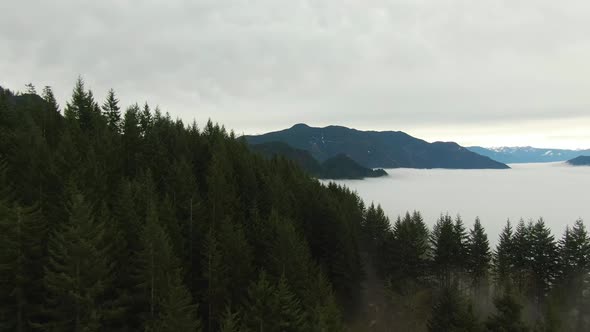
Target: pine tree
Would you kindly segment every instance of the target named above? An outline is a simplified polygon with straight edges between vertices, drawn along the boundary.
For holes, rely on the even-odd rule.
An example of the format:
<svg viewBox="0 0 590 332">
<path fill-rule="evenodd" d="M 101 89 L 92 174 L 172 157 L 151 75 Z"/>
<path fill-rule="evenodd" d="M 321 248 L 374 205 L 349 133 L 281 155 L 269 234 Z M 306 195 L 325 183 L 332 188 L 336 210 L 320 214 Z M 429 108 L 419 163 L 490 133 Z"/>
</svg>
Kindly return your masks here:
<svg viewBox="0 0 590 332">
<path fill-rule="evenodd" d="M 107 123 L 109 128 L 114 131 L 118 133 L 121 129 L 121 117 L 120 108 L 118 104 L 119 100 L 116 98 L 114 90 L 110 89 L 108 92 L 107 97 L 105 101 L 102 106 L 102 109 L 107 119 Z"/>
<path fill-rule="evenodd" d="M 48 105 L 52 111 L 59 113 L 59 106 L 56 99 L 52 89 L 50 86 L 45 86 L 42 93 L 42 97 Z"/>
<path fill-rule="evenodd" d="M 432 332 L 469 331 L 479 331 L 480 327 L 470 308 L 466 302 L 461 296 L 459 290 L 453 285 L 443 287 L 440 294 L 434 304 L 431 317 L 428 322 L 428 330 Z"/>
<path fill-rule="evenodd" d="M 527 286 L 532 277 L 532 266 L 533 262 L 532 243 L 532 221 L 528 225 L 521 219 L 516 228 L 512 241 L 512 261 L 514 268 L 514 278 L 516 290 L 521 293 L 527 293 Z"/>
<path fill-rule="evenodd" d="M 558 270 L 558 256 L 557 245 L 551 232 L 546 226 L 542 218 L 535 223 L 531 233 L 531 247 L 532 255 L 533 293 L 537 304 L 541 303 L 543 299 L 548 293 L 554 283 Z"/>
<path fill-rule="evenodd" d="M 476 219 L 473 228 L 470 230 L 467 242 L 467 251 L 468 255 L 467 260 L 467 269 L 472 281 L 472 286 L 477 289 L 481 286 L 481 282 L 486 280 L 490 265 L 491 255 L 488 238 L 482 225 L 478 217 Z"/>
<path fill-rule="evenodd" d="M 85 89 L 85 84 L 81 76 L 77 80 L 72 94 L 71 101 L 67 102 L 64 113 L 65 117 L 71 124 L 75 123 L 79 123 L 79 127 L 83 130 L 86 130 L 90 128 L 93 109 L 92 100 L 89 94 Z"/>
<path fill-rule="evenodd" d="M 140 166 L 139 153 L 141 146 L 141 139 L 139 125 L 139 106 L 135 104 L 126 110 L 124 117 L 122 143 L 123 141 L 123 156 L 125 168 L 125 175 L 132 177 L 132 176 L 136 176 L 139 171 Z"/>
<path fill-rule="evenodd" d="M 487 320 L 485 324 L 486 330 L 492 332 L 526 332 L 528 329 L 521 318 L 522 307 L 510 293 L 511 292 L 505 292 L 502 296 L 495 299 L 494 303 L 496 307 L 496 313 L 492 314 Z"/>
<path fill-rule="evenodd" d="M 250 284 L 248 288 L 248 293 L 247 302 L 245 306 L 246 311 L 245 316 L 246 324 L 248 328 L 254 331 L 280 331 L 277 318 L 279 313 L 279 309 L 277 301 L 275 289 L 268 279 L 266 274 L 264 271 L 259 274 L 258 280 Z"/>
<path fill-rule="evenodd" d="M 36 319 L 40 311 L 38 305 L 40 301 L 38 296 L 41 292 L 42 282 L 42 275 L 40 267 L 44 246 L 46 229 L 44 221 L 36 208 L 24 208 L 12 202 L 10 191 L 0 181 L 0 326 L 0 330 L 21 332 L 30 330 L 30 323 Z"/>
<path fill-rule="evenodd" d="M 560 243 L 560 260 L 559 292 L 563 299 L 559 306 L 562 311 L 569 315 L 568 319 L 565 323 L 571 327 L 571 330 L 584 330 L 588 329 L 589 325 L 586 318 L 589 315 L 588 308 L 589 279 L 590 269 L 590 239 L 582 220 L 577 220 L 571 229 L 567 228 Z"/>
<path fill-rule="evenodd" d="M 107 256 L 108 247 L 104 238 L 104 223 L 94 218 L 92 214 L 92 208 L 85 200 L 83 195 L 74 190 L 71 195 L 68 220 L 63 222 L 56 228 L 49 241 L 49 260 L 45 273 L 45 286 L 48 294 L 47 305 L 47 313 L 50 318 L 47 328 L 51 330 L 68 330 L 72 331 L 97 330 L 102 326 L 106 311 L 103 305 L 103 297 L 108 290 L 113 276 L 113 267 Z"/>
<path fill-rule="evenodd" d="M 428 240 L 429 234 L 428 229 L 424 223 L 420 213 L 415 211 L 411 217 L 408 212 L 402 221 L 399 217 L 393 228 L 392 240 L 394 249 L 388 256 L 387 259 L 393 266 L 392 276 L 395 281 L 395 285 L 399 286 L 401 292 L 405 285 L 404 280 L 414 282 L 418 282 L 426 276 L 426 272 L 428 265 L 428 258 L 430 249 Z"/>
<path fill-rule="evenodd" d="M 26 89 L 25 94 L 37 95 L 35 94 L 37 94 L 35 86 L 31 83 L 24 84 Z"/>
<path fill-rule="evenodd" d="M 433 251 L 433 260 L 432 265 L 440 283 L 443 285 L 450 286 L 453 276 L 458 272 L 458 268 L 461 263 L 460 255 L 459 240 L 457 236 L 455 226 L 451 217 L 447 215 L 443 216 L 441 216 L 435 225 L 431 236 L 431 240 Z"/>
<path fill-rule="evenodd" d="M 152 127 L 153 121 L 150 108 L 146 101 L 144 105 L 143 110 L 139 115 L 139 123 L 141 135 L 144 137 L 148 135 L 148 133 Z"/>
<path fill-rule="evenodd" d="M 495 280 L 502 290 L 506 289 L 511 284 L 511 280 L 514 267 L 513 264 L 514 259 L 513 256 L 513 230 L 510 221 L 508 221 L 500 234 L 498 244 L 494 253 L 493 260 L 493 267 Z"/>
<path fill-rule="evenodd" d="M 280 331 L 289 332 L 295 332 L 307 330 L 305 322 L 306 320 L 304 314 L 303 309 L 299 300 L 291 291 L 284 275 L 279 279 L 279 281 L 276 292 L 278 315 L 276 318 L 278 325 Z"/>
<path fill-rule="evenodd" d="M 164 229 L 159 223 L 156 209 L 153 202 L 148 205 L 147 217 L 146 223 L 140 235 L 140 241 L 141 249 L 136 257 L 138 270 L 136 274 L 137 286 L 139 292 L 138 297 L 144 304 L 142 318 L 143 325 L 145 329 L 152 330 L 156 328 L 163 307 L 168 295 L 171 291 L 169 282 L 171 274 L 177 273 L 178 263 L 174 254 L 167 234 Z"/>
<path fill-rule="evenodd" d="M 241 321 L 241 316 L 239 312 L 232 312 L 230 307 L 228 306 L 225 311 L 220 327 L 220 332 L 246 332 L 246 328 L 243 325 Z"/>
<path fill-rule="evenodd" d="M 168 271 L 168 290 L 164 296 L 161 306 L 161 312 L 156 323 L 154 331 L 161 332 L 169 332 L 192 331 L 194 332 L 201 331 L 201 325 L 200 321 L 197 317 L 197 312 L 198 306 L 192 304 L 192 299 L 189 290 L 182 284 L 180 269 L 173 271 Z"/>
<path fill-rule="evenodd" d="M 229 280 L 226 266 L 223 260 L 224 257 L 222 252 L 216 235 L 211 228 L 207 236 L 204 244 L 202 261 L 203 273 L 203 278 L 206 282 L 206 289 L 205 298 L 207 317 L 208 331 L 213 331 L 224 308 L 225 304 L 225 299 L 229 297 L 228 286 Z"/>
<path fill-rule="evenodd" d="M 466 270 L 467 265 L 468 253 L 467 243 L 468 239 L 468 235 L 462 219 L 458 214 L 455 219 L 454 229 L 455 247 L 456 256 L 455 257 L 455 268 L 457 272 L 462 273 Z"/>
</svg>

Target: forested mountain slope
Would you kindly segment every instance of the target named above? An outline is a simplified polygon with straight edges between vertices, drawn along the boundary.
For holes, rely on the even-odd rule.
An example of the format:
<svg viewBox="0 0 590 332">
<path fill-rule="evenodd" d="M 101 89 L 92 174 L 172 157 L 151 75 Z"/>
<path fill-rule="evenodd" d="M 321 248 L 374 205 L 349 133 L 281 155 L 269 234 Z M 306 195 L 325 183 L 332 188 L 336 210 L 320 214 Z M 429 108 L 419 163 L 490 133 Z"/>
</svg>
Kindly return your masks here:
<svg viewBox="0 0 590 332">
<path fill-rule="evenodd" d="M 342 319 L 355 305 L 362 274 L 358 250 L 363 209 L 360 199 L 348 190 L 334 186 L 326 187 L 308 176 L 291 162 L 278 159 L 267 160 L 250 152 L 246 143 L 210 121 L 201 130 L 195 123 L 188 125 L 146 105 L 132 105 L 122 112 L 113 91 L 104 103 L 99 103 L 79 79 L 70 99 L 62 109 L 58 106 L 49 87 L 39 97 L 31 88 L 20 96 L 0 88 L 0 276 L 0 331 L 48 330 L 53 331 L 197 331 L 234 331 L 241 330 L 343 331 Z"/>
<path fill-rule="evenodd" d="M 295 148 L 309 151 L 317 160 L 322 161 L 340 154 L 346 155 L 364 167 L 373 168 L 394 168 L 398 167 L 415 168 L 485 169 L 504 169 L 509 167 L 503 164 L 468 150 L 452 142 L 438 142 L 430 143 L 413 137 L 403 132 L 395 131 L 362 131 L 339 126 L 330 126 L 322 128 L 311 127 L 304 124 L 298 124 L 288 129 L 256 136 L 245 136 L 250 144 L 257 144 L 271 142 L 283 142 Z"/>
<path fill-rule="evenodd" d="M 378 204 L 366 207 L 355 193 L 333 184 L 323 186 L 291 161 L 281 158 L 268 159 L 251 152 L 246 142 L 209 121 L 201 130 L 195 124 L 187 125 L 147 106 L 130 105 L 123 113 L 113 91 L 100 105 L 80 79 L 62 112 L 49 87 L 39 97 L 31 85 L 25 94 L 16 95 L 0 87 L 0 331 L 147 331 L 170 332 L 199 331 L 335 332 L 340 331 L 590 331 L 590 238 L 582 220 L 575 221 L 558 241 L 542 220 L 506 224 L 494 251 L 478 218 L 469 229 L 460 217 L 441 216 L 430 229 L 418 211 L 391 222 Z"/>
<path fill-rule="evenodd" d="M 378 177 L 388 175 L 383 169 L 374 170 L 362 166 L 347 156 L 342 154 L 330 158 L 321 163 L 316 160 L 308 151 L 294 148 L 282 142 L 269 142 L 258 144 L 250 145 L 251 149 L 269 158 L 276 157 L 283 157 L 294 162 L 309 174 L 316 177 L 324 179 L 360 179 L 368 177 Z"/>
</svg>

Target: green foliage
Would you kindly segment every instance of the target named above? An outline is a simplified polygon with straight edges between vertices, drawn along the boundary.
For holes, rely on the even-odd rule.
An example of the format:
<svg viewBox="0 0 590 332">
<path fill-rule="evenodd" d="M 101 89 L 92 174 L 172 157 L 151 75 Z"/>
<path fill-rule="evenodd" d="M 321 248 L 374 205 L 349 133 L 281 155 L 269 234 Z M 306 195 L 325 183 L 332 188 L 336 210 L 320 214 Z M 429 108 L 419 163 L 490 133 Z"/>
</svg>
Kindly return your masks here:
<svg viewBox="0 0 590 332">
<path fill-rule="evenodd" d="M 37 208 L 22 207 L 10 200 L 10 190 L 3 184 L 0 190 L 0 331 L 29 331 L 30 323 L 36 319 L 40 312 L 39 304 L 41 300 L 38 295 L 42 292 L 42 269 L 38 262 L 43 256 L 44 246 L 46 239 L 46 229 L 44 221 Z"/>
<path fill-rule="evenodd" d="M 477 218 L 472 229 L 470 230 L 467 242 L 467 269 L 474 286 L 477 287 L 479 283 L 486 278 L 490 267 L 491 255 L 488 238 L 482 225 L 478 217 Z"/>
<path fill-rule="evenodd" d="M 428 330 L 432 332 L 469 331 L 480 331 L 481 329 L 477 320 L 471 311 L 470 305 L 464 300 L 455 286 L 443 287 L 440 294 L 433 307 L 431 317 L 428 322 Z"/>
<path fill-rule="evenodd" d="M 163 299 L 161 307 L 161 312 L 157 320 L 154 325 L 154 331 L 161 332 L 196 331 L 201 331 L 201 325 L 200 320 L 196 318 L 198 306 L 193 303 L 189 290 L 184 286 L 180 277 L 180 269 L 175 271 L 169 271 L 168 280 L 168 290 Z"/>
<path fill-rule="evenodd" d="M 69 218 L 58 225 L 51 235 L 49 242 L 49 255 L 45 273 L 44 284 L 48 295 L 46 313 L 50 317 L 50 321 L 44 325 L 50 330 L 72 330 L 76 331 L 84 329 L 97 330 L 103 325 L 107 310 L 103 305 L 103 299 L 108 290 L 113 278 L 113 266 L 107 254 L 108 250 L 107 241 L 104 237 L 104 223 L 100 220 L 95 220 L 91 207 L 86 201 L 82 194 L 74 190 L 71 195 L 68 209 L 69 213 Z"/>
<path fill-rule="evenodd" d="M 467 323 L 473 316 L 464 298 L 467 283 L 487 279 L 490 252 L 485 232 L 478 221 L 468 233 L 461 219 L 442 215 L 431 232 L 418 212 L 399 218 L 392 226 L 380 205 L 366 207 L 356 193 L 335 184 L 322 185 L 291 162 L 280 158 L 265 159 L 251 152 L 243 140 L 210 121 L 200 130 L 195 123 L 188 126 L 145 104 L 128 106 L 121 120 L 119 101 L 112 89 L 100 108 L 80 77 L 62 115 L 52 90 L 47 86 L 40 97 L 32 90 L 19 96 L 0 87 L 0 330 L 17 331 L 44 330 L 61 331 L 199 330 L 202 326 L 208 331 L 284 331 L 344 331 L 343 317 L 353 317 L 367 301 L 361 296 L 364 267 L 374 263 L 382 278 L 389 281 L 400 299 L 420 298 L 415 312 L 428 312 L 431 295 L 440 293 L 431 323 L 433 329 L 444 325 L 471 331 L 476 327 Z M 522 300 L 524 318 L 573 330 L 587 330 L 590 241 L 581 220 L 568 230 L 558 245 L 542 221 L 505 228 L 494 254 L 493 275 L 499 295 L 511 286 Z M 445 295 L 456 284 L 462 287 Z"/>
<path fill-rule="evenodd" d="M 510 293 L 508 291 L 503 295 L 495 299 L 494 303 L 496 307 L 496 312 L 489 317 L 485 323 L 486 331 L 495 332 L 526 332 L 528 329 L 521 318 L 522 307 Z"/>
<path fill-rule="evenodd" d="M 106 118 L 108 126 L 110 129 L 116 132 L 119 132 L 121 125 L 121 119 L 120 106 L 118 105 L 119 101 L 116 97 L 113 88 L 108 91 L 107 97 L 105 101 L 102 106 L 102 109 Z"/>
<path fill-rule="evenodd" d="M 500 235 L 496 249 L 493 256 L 493 268 L 495 281 L 500 287 L 505 288 L 510 285 L 514 269 L 513 246 L 513 230 L 510 221 L 507 222 Z"/>
</svg>

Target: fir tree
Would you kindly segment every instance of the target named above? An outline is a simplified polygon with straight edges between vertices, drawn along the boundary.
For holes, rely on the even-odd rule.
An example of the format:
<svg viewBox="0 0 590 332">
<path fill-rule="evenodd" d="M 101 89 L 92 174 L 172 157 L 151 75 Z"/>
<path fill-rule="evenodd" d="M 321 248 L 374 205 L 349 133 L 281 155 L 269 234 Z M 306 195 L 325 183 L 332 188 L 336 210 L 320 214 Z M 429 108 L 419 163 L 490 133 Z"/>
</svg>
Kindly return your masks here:
<svg viewBox="0 0 590 332">
<path fill-rule="evenodd" d="M 533 281 L 533 289 L 536 302 L 540 303 L 547 294 L 552 286 L 557 276 L 558 268 L 558 256 L 557 245 L 551 232 L 546 226 L 542 218 L 535 223 L 531 233 L 531 247 L 533 263 L 532 265 Z"/>
<path fill-rule="evenodd" d="M 50 318 L 47 328 L 51 330 L 67 330 L 71 331 L 98 330 L 102 326 L 107 310 L 104 306 L 103 299 L 112 281 L 113 267 L 107 256 L 108 247 L 104 238 L 104 225 L 102 221 L 94 219 L 91 206 L 86 202 L 83 195 L 74 190 L 71 195 L 69 206 L 69 219 L 60 224 L 51 236 L 49 243 L 49 261 L 46 268 L 44 282 L 48 294 L 47 305 L 47 314 Z"/>
<path fill-rule="evenodd" d="M 307 329 L 305 322 L 306 320 L 304 314 L 303 309 L 299 300 L 291 291 L 284 275 L 279 279 L 279 282 L 276 291 L 276 296 L 278 315 L 276 318 L 278 325 L 280 331 L 291 332 L 303 331 Z"/>
<path fill-rule="evenodd" d="M 432 332 L 469 331 L 479 331 L 480 328 L 478 323 L 465 300 L 461 296 L 459 290 L 454 286 L 443 287 L 440 294 L 434 304 L 431 317 L 428 322 L 428 330 Z"/>
<path fill-rule="evenodd" d="M 493 256 L 493 266 L 495 281 L 500 287 L 504 289 L 510 285 L 513 268 L 513 230 L 510 222 L 508 220 L 499 237 L 499 241 Z"/>
<path fill-rule="evenodd" d="M 521 315 L 522 307 L 510 293 L 511 292 L 505 292 L 502 296 L 495 299 L 494 302 L 496 309 L 496 313 L 492 314 L 487 320 L 485 324 L 486 330 L 492 332 L 526 332 L 528 329 L 521 319 Z"/>
<path fill-rule="evenodd" d="M 40 311 L 39 304 L 40 300 L 38 296 L 42 290 L 42 273 L 40 263 L 44 249 L 46 227 L 36 208 L 25 208 L 10 202 L 7 191 L 0 194 L 0 276 L 0 330 L 13 331 L 29 331 L 31 322 L 36 320 Z"/>
<path fill-rule="evenodd" d="M 158 324 L 159 316 L 165 300 L 170 292 L 169 281 L 171 273 L 176 273 L 178 268 L 168 236 L 163 227 L 159 224 L 157 212 L 152 201 L 147 208 L 147 219 L 144 227 L 140 235 L 140 244 L 141 248 L 137 255 L 135 264 L 138 269 L 136 276 L 136 283 L 138 291 L 138 297 L 144 305 L 142 309 L 142 320 L 144 328 L 150 330 L 154 330 Z"/>
<path fill-rule="evenodd" d="M 164 296 L 161 306 L 161 311 L 157 320 L 154 331 L 161 332 L 167 332 L 192 331 L 194 332 L 201 331 L 201 325 L 200 321 L 197 317 L 197 311 L 198 307 L 192 303 L 192 299 L 189 291 L 182 282 L 180 270 L 168 271 L 168 290 Z"/>
<path fill-rule="evenodd" d="M 488 239 L 484 229 L 478 217 L 476 219 L 473 228 L 470 230 L 467 242 L 467 251 L 468 255 L 467 260 L 467 269 L 474 287 L 477 289 L 480 285 L 480 283 L 486 279 L 489 271 L 491 256 Z"/>
<path fill-rule="evenodd" d="M 254 331 L 279 331 L 279 326 L 277 318 L 279 311 L 278 305 L 276 297 L 275 289 L 268 279 L 266 274 L 264 271 L 259 274 L 258 280 L 250 284 L 248 288 L 248 299 L 245 306 L 246 310 L 245 315 L 246 323 L 248 328 Z"/>
<path fill-rule="evenodd" d="M 115 132 L 119 132 L 121 128 L 121 117 L 120 108 L 118 104 L 119 100 L 116 98 L 114 90 L 110 89 L 108 92 L 107 97 L 105 101 L 102 106 L 102 109 L 107 119 L 107 123 L 109 128 Z"/>
</svg>

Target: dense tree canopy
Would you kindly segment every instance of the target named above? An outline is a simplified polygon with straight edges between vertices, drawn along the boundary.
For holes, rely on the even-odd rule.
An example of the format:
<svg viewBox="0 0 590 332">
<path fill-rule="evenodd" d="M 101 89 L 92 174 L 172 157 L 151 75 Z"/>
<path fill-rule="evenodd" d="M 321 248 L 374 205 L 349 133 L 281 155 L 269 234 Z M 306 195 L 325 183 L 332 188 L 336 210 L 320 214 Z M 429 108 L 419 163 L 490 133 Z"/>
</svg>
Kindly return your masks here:
<svg viewBox="0 0 590 332">
<path fill-rule="evenodd" d="M 280 157 L 266 159 L 250 151 L 244 140 L 209 120 L 203 128 L 174 119 L 146 103 L 122 108 L 114 90 L 109 91 L 104 102 L 99 103 L 80 77 L 62 111 L 50 87 L 44 87 L 40 97 L 32 84 L 20 95 L 0 87 L 0 331 L 342 331 L 358 316 L 367 317 L 367 308 L 376 308 L 366 289 L 376 288 L 393 299 L 382 314 L 412 321 L 401 325 L 415 330 L 448 331 L 527 331 L 527 325 L 546 330 L 582 331 L 590 329 L 590 238 L 582 220 L 576 221 L 558 242 L 541 219 L 535 222 L 507 223 L 493 251 L 479 218 L 469 228 L 459 216 L 442 215 L 430 230 L 419 211 L 400 216 L 392 225 L 380 205 L 365 205 L 355 192 L 333 183 L 323 185 L 292 162 Z M 373 319 L 362 326 L 377 326 Z"/>
</svg>

